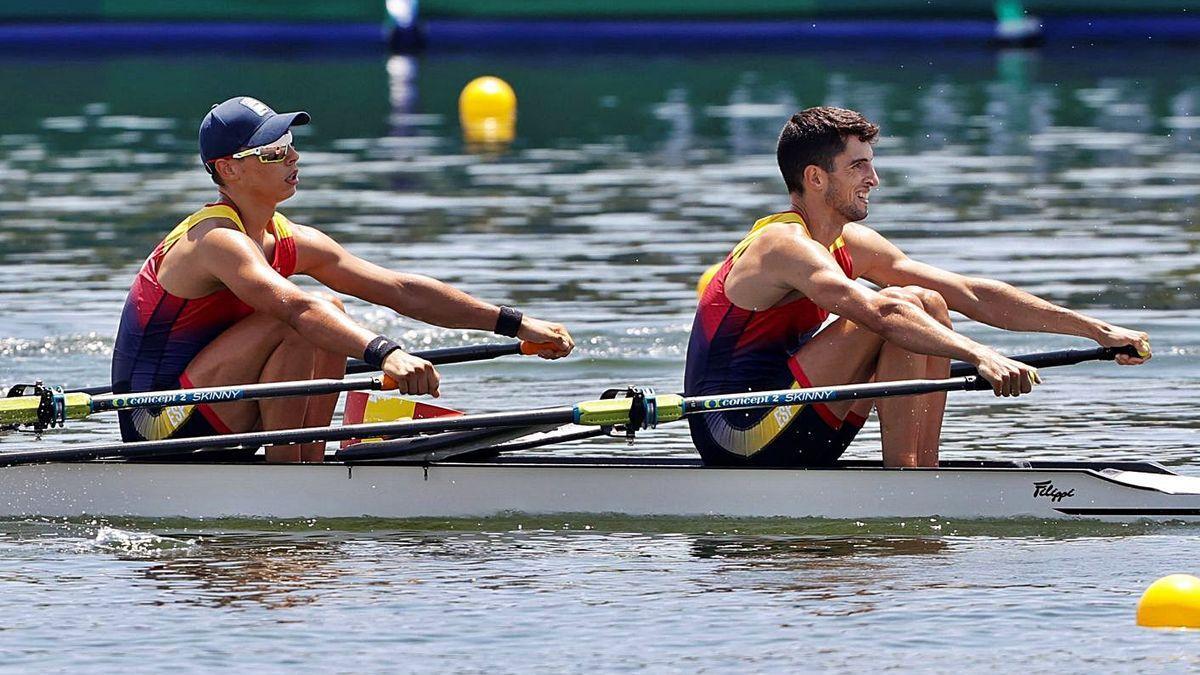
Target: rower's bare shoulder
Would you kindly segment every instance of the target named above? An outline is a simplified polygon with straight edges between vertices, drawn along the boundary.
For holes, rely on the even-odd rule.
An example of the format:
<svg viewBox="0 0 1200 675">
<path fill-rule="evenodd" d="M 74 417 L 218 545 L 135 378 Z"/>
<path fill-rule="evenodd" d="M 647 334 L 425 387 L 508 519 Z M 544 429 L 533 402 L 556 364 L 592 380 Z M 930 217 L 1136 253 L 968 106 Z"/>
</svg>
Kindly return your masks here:
<svg viewBox="0 0 1200 675">
<path fill-rule="evenodd" d="M 230 218 L 214 217 L 201 221 L 192 227 L 187 236 L 191 250 L 202 253 L 201 257 L 215 263 L 219 266 L 227 265 L 230 261 L 246 259 L 262 260 L 261 250 Z"/>
<path fill-rule="evenodd" d="M 772 265 L 797 264 L 819 260 L 823 250 L 819 244 L 810 238 L 802 227 L 793 223 L 776 223 L 767 227 L 759 237 L 748 248 L 748 253 L 757 248 L 756 253 Z"/>
<path fill-rule="evenodd" d="M 301 263 L 308 264 L 339 256 L 345 253 L 344 249 L 338 242 L 318 228 L 310 225 L 291 223 L 292 234 Z"/>
<path fill-rule="evenodd" d="M 232 219 L 220 216 L 213 216 L 202 220 L 193 225 L 188 232 L 187 239 L 197 243 L 205 241 L 212 242 L 239 235 L 246 236 Z"/>
<path fill-rule="evenodd" d="M 843 228 L 843 239 L 849 246 L 865 249 L 876 249 L 887 246 L 894 246 L 886 237 L 867 225 L 857 222 L 849 222 Z"/>
</svg>

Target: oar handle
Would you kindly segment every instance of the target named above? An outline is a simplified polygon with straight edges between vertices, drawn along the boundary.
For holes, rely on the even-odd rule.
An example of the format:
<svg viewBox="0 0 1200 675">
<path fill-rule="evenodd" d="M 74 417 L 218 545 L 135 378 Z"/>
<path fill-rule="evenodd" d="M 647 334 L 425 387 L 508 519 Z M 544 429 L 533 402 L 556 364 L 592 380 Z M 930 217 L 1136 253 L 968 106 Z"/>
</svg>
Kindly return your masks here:
<svg viewBox="0 0 1200 675">
<path fill-rule="evenodd" d="M 1010 357 L 1017 361 L 1038 368 L 1073 365 L 1089 361 L 1114 360 L 1116 356 L 1122 354 L 1132 356 L 1138 356 L 1136 348 L 1128 345 L 1120 347 L 1099 347 L 1087 349 L 1071 349 L 1028 354 Z M 955 377 L 978 374 L 976 367 L 971 364 L 960 362 L 954 362 L 951 367 L 950 376 Z"/>
<path fill-rule="evenodd" d="M 536 343 L 525 341 L 517 343 L 501 345 L 484 345 L 482 349 L 474 347 L 464 348 L 450 348 L 428 352 L 413 354 L 427 360 L 436 365 L 491 358 L 511 354 L 534 355 L 545 349 L 554 349 L 558 347 L 553 343 Z M 386 391 L 398 389 L 399 382 L 385 373 L 381 380 L 381 389 Z M 353 362 L 362 365 L 357 369 L 352 369 L 348 365 L 348 372 L 364 372 L 375 370 L 360 360 Z"/>
<path fill-rule="evenodd" d="M 414 352 L 411 355 L 426 359 L 436 365 L 485 360 L 510 355 L 535 354 L 541 349 L 551 345 L 547 343 L 531 343 L 523 342 L 462 346 Z M 348 359 L 347 374 L 354 374 L 378 370 L 357 359 Z M 72 390 L 75 392 L 94 396 L 111 392 L 110 384 Z"/>
<path fill-rule="evenodd" d="M 532 355 L 548 347 L 553 347 L 552 343 L 533 343 L 523 341 L 498 344 L 474 345 L 436 349 L 419 352 L 412 352 L 413 356 L 425 359 L 434 365 L 443 365 L 484 360 L 511 355 Z M 350 359 L 347 365 L 347 374 L 353 374 L 379 370 L 358 359 Z"/>
<path fill-rule="evenodd" d="M 522 341 L 518 344 L 521 355 L 535 355 L 544 350 L 554 350 L 559 348 L 556 344 L 551 342 L 544 342 L 538 343 L 526 341 Z"/>
</svg>

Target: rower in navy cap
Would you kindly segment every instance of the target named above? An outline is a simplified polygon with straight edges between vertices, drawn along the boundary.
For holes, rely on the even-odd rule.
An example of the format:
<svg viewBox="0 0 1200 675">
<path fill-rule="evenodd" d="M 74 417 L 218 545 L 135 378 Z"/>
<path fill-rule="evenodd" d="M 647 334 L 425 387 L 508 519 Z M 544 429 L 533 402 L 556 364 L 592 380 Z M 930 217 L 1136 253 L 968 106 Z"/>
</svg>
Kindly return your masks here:
<svg viewBox="0 0 1200 675">
<path fill-rule="evenodd" d="M 401 393 L 439 395 L 439 372 L 427 361 L 407 354 L 393 340 L 362 327 L 346 315 L 336 295 L 303 291 L 288 278 L 295 274 L 308 275 L 329 288 L 438 326 L 487 330 L 544 345 L 538 355 L 551 359 L 568 355 L 575 345 L 564 326 L 527 316 L 510 307 L 492 305 L 431 277 L 384 269 L 354 255 L 316 228 L 291 222 L 275 208 L 297 192 L 300 158 L 290 129 L 310 122 L 307 112 L 277 113 L 257 98 L 237 96 L 215 106 L 205 115 L 199 130 L 200 159 L 218 189 L 218 198 L 181 221 L 153 251 L 133 281 L 121 319 L 111 368 L 114 393 L 263 382 L 343 377 L 347 356 L 362 358 L 399 382 Z M 337 395 L 121 411 L 122 438 L 131 441 L 328 425 L 336 405 Z M 323 461 L 324 442 L 266 448 L 268 461 Z"/>
</svg>

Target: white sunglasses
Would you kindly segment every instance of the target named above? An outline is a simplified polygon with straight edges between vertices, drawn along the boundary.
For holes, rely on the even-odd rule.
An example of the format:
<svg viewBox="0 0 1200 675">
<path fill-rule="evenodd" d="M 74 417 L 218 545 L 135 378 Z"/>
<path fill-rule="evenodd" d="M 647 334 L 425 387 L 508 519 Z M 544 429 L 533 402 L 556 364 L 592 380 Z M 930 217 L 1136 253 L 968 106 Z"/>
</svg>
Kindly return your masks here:
<svg viewBox="0 0 1200 675">
<path fill-rule="evenodd" d="M 237 152 L 231 155 L 231 159 L 239 159 L 253 155 L 257 156 L 261 163 L 276 163 L 285 160 L 290 152 L 293 139 L 292 135 L 289 131 L 277 140 L 269 144 Z"/>
</svg>

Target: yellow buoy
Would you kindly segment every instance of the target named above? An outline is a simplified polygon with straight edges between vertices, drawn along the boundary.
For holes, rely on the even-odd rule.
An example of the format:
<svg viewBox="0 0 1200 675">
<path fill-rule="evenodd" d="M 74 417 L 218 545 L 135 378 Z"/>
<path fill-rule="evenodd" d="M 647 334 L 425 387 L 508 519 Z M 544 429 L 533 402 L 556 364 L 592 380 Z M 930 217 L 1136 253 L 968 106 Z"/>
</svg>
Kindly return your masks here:
<svg viewBox="0 0 1200 675">
<path fill-rule="evenodd" d="M 1187 574 L 1173 574 L 1159 579 L 1149 586 L 1143 594 L 1137 606 L 1137 625 L 1146 627 L 1167 628 L 1200 628 L 1200 578 Z"/>
<path fill-rule="evenodd" d="M 702 274 L 698 281 L 696 290 L 698 298 L 702 296 L 704 291 L 723 264 L 723 261 L 712 265 Z"/>
<path fill-rule="evenodd" d="M 516 110 L 517 103 L 515 93 L 511 86 L 502 79 L 492 76 L 483 76 L 473 80 L 464 87 L 459 98 L 459 113 L 465 139 L 470 143 L 494 144 L 511 142 L 515 136 Z"/>
</svg>

